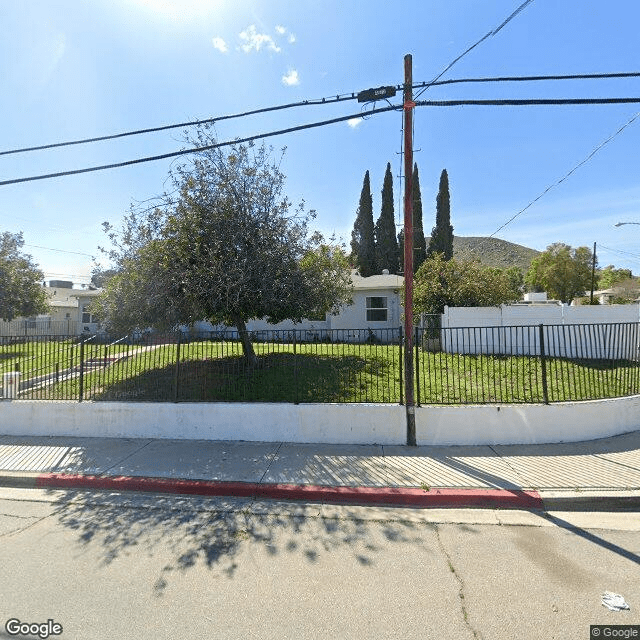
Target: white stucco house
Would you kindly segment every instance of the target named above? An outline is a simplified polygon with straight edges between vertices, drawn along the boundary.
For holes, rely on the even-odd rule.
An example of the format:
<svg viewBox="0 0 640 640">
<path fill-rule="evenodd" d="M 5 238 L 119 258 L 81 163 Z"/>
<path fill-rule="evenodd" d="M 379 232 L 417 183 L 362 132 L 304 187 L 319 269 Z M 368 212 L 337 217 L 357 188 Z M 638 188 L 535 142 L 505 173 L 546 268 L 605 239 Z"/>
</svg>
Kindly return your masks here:
<svg viewBox="0 0 640 640">
<path fill-rule="evenodd" d="M 328 314 L 323 318 L 313 319 L 304 319 L 300 324 L 289 320 L 272 325 L 265 320 L 252 320 L 247 323 L 248 330 L 259 335 L 263 332 L 276 331 L 296 331 L 299 338 L 309 340 L 326 338 L 329 330 L 333 332 L 333 338 L 342 341 L 362 341 L 373 335 L 381 341 L 392 341 L 397 339 L 402 322 L 403 308 L 401 302 L 401 290 L 404 280 L 402 276 L 390 274 L 385 270 L 382 274 L 364 278 L 352 270 L 351 279 L 353 286 L 352 304 L 344 305 L 336 315 Z M 198 322 L 194 327 L 194 332 L 219 332 L 225 334 L 235 329 L 219 325 L 214 326 L 207 322 Z"/>
<path fill-rule="evenodd" d="M 81 334 L 96 334 L 102 329 L 98 320 L 89 310 L 91 302 L 102 290 L 98 290 L 73 288 L 73 283 L 65 281 L 50 281 L 44 288 L 47 296 L 49 308 L 46 313 L 27 318 L 23 317 L 17 318 L 10 322 L 0 322 L 0 335 L 7 336 L 36 336 L 41 335 L 74 336 Z"/>
<path fill-rule="evenodd" d="M 401 289 L 404 281 L 402 276 L 385 273 L 364 278 L 352 270 L 351 279 L 353 286 L 352 304 L 343 305 L 337 314 L 327 314 L 323 317 L 306 319 L 299 323 L 288 320 L 273 325 L 263 319 L 248 321 L 247 328 L 259 338 L 262 331 L 265 339 L 270 331 L 295 331 L 299 340 L 322 340 L 328 338 L 331 330 L 331 340 L 362 342 L 374 337 L 381 342 L 391 342 L 398 339 L 402 322 Z M 53 281 L 46 288 L 50 307 L 48 313 L 32 318 L 21 318 L 0 327 L 1 335 L 73 335 L 101 333 L 101 323 L 90 311 L 91 302 L 102 290 L 72 288 L 72 283 Z M 235 328 L 202 321 L 196 323 L 191 330 L 184 326 L 182 331 L 231 337 L 237 333 Z M 287 339 L 286 332 L 282 337 Z"/>
</svg>

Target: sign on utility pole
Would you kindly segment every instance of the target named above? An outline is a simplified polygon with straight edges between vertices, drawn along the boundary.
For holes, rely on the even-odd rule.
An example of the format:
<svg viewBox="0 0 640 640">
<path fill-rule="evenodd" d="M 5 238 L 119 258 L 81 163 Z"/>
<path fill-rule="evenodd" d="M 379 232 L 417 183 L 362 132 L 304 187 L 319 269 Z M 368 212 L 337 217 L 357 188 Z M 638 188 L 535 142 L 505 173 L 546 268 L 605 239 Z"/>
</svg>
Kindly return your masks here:
<svg viewBox="0 0 640 640">
<path fill-rule="evenodd" d="M 384 86 L 382 87 L 369 89 L 362 91 L 357 94 L 357 98 L 358 102 L 370 102 L 396 96 L 396 91 L 395 87 L 389 86 Z"/>
<path fill-rule="evenodd" d="M 413 229 L 412 192 L 413 158 L 413 143 L 412 136 L 413 120 L 412 116 L 415 105 L 412 94 L 412 56 L 408 53 L 404 58 L 404 70 L 405 74 L 404 89 L 404 171 L 405 179 L 404 202 L 404 278 L 405 290 L 404 311 L 405 315 L 404 332 L 405 395 L 407 430 L 407 445 L 416 447 L 415 405 L 414 400 L 413 348 L 414 340 L 413 315 L 413 256 L 414 250 Z"/>
</svg>

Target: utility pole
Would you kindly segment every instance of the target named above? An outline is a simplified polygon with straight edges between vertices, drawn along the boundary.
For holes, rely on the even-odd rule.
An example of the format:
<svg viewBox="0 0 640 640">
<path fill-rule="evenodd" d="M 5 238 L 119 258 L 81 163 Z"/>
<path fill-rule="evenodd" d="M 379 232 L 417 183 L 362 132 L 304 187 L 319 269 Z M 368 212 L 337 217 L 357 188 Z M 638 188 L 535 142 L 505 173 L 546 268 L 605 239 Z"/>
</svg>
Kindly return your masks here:
<svg viewBox="0 0 640 640">
<path fill-rule="evenodd" d="M 405 314 L 404 333 L 405 400 L 407 428 L 407 445 L 416 446 L 416 435 L 414 393 L 413 352 L 414 335 L 413 320 L 413 254 L 414 250 L 413 233 L 412 190 L 413 160 L 413 141 L 412 137 L 413 121 L 412 117 L 415 106 L 412 94 L 412 57 L 410 53 L 404 56 L 404 70 L 405 76 L 403 101 L 404 121 L 404 167 L 405 181 L 404 204 L 404 277 L 405 291 L 404 310 Z"/>
<path fill-rule="evenodd" d="M 592 261 L 591 287 L 590 304 L 593 305 L 594 301 L 594 290 L 595 276 L 596 254 L 596 242 L 594 242 Z"/>
</svg>

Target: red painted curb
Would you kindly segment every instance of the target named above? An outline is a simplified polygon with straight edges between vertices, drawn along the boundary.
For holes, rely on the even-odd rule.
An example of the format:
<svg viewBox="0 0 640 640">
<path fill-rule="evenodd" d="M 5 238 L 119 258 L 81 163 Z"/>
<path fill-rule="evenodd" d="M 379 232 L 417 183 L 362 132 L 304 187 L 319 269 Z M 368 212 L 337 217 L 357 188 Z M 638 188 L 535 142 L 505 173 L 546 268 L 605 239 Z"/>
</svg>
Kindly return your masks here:
<svg viewBox="0 0 640 640">
<path fill-rule="evenodd" d="M 267 484 L 258 486 L 256 496 L 275 499 L 283 499 L 321 501 L 329 503 L 343 503 L 404 506 L 428 508 L 441 507 L 474 507 L 528 509 L 543 509 L 542 497 L 536 491 L 510 490 L 456 489 L 432 489 L 428 491 L 417 488 L 371 487 L 321 486 Z"/>
<path fill-rule="evenodd" d="M 193 480 L 165 478 L 117 476 L 113 477 L 47 473 L 38 476 L 34 485 L 39 488 L 67 488 L 149 492 L 211 496 L 220 496 L 294 500 L 344 504 L 384 505 L 422 508 L 451 507 L 507 508 L 516 509 L 543 509 L 543 502 L 539 493 L 535 491 L 496 489 L 432 489 L 428 491 L 416 488 L 323 486 L 288 484 L 260 484 L 249 482 Z"/>
</svg>

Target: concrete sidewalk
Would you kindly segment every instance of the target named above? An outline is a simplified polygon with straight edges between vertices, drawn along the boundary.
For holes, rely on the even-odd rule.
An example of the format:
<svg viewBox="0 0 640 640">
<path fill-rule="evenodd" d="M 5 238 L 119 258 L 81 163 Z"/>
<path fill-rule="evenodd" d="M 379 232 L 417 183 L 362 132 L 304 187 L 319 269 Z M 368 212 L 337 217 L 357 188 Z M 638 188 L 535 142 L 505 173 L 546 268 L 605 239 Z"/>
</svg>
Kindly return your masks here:
<svg viewBox="0 0 640 640">
<path fill-rule="evenodd" d="M 603 510 L 640 509 L 640 430 L 611 438 L 570 444 L 421 447 L 367 445 L 340 445 L 186 440 L 0 436 L 0 486 L 120 490 L 314 501 L 337 503 L 431 507 L 478 507 L 559 510 Z"/>
</svg>

